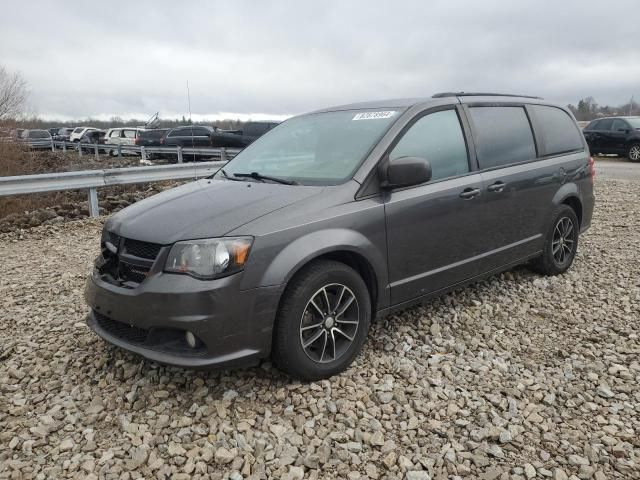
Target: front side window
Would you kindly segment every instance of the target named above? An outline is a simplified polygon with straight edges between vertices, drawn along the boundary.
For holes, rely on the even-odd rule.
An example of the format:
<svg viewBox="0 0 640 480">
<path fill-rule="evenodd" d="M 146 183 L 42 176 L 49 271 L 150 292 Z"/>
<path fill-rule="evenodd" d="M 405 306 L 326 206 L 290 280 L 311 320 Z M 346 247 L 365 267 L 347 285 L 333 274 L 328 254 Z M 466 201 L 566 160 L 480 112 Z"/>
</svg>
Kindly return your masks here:
<svg viewBox="0 0 640 480">
<path fill-rule="evenodd" d="M 110 138 L 119 138 L 121 133 L 121 130 L 113 130 L 110 134 Z"/>
<path fill-rule="evenodd" d="M 295 117 L 284 122 L 261 137 L 246 148 L 223 168 L 228 177 L 236 173 L 247 173 L 256 172 L 263 175 L 274 176 L 304 184 L 315 185 L 333 185 L 342 183 L 350 178 L 371 150 L 401 113 L 397 108 L 372 109 L 324 112 Z M 225 177 L 222 172 L 217 174 L 217 178 Z"/>
<path fill-rule="evenodd" d="M 123 131 L 125 139 L 126 138 L 135 138 L 136 134 L 136 131 L 134 130 L 125 130 Z"/>
<path fill-rule="evenodd" d="M 571 117 L 562 109 L 555 107 L 540 105 L 529 105 L 537 120 L 536 129 L 540 131 L 544 140 L 545 148 L 545 154 L 550 155 L 584 149 L 581 135 L 578 128 Z"/>
<path fill-rule="evenodd" d="M 73 130 L 73 133 L 78 133 L 82 132 L 84 128 L 82 127 L 78 127 Z"/>
<path fill-rule="evenodd" d="M 640 129 L 640 117 L 635 117 L 631 118 L 628 118 L 627 120 L 633 129 Z"/>
<path fill-rule="evenodd" d="M 431 163 L 432 173 L 432 181 L 467 173 L 469 168 L 466 144 L 458 116 L 455 110 L 446 110 L 429 114 L 416 121 L 403 136 L 388 156 L 391 160 L 402 157 L 412 156 L 425 158 Z"/>
<path fill-rule="evenodd" d="M 483 106 L 470 108 L 470 114 L 475 130 L 476 151 L 480 168 L 484 169 L 502 166 L 531 160 L 536 158 L 536 150 L 533 135 L 524 107 L 507 106 L 501 107 Z"/>
<path fill-rule="evenodd" d="M 630 128 L 626 121 L 620 119 L 616 119 L 613 123 L 612 130 L 615 131 L 626 131 L 630 129 Z"/>
</svg>

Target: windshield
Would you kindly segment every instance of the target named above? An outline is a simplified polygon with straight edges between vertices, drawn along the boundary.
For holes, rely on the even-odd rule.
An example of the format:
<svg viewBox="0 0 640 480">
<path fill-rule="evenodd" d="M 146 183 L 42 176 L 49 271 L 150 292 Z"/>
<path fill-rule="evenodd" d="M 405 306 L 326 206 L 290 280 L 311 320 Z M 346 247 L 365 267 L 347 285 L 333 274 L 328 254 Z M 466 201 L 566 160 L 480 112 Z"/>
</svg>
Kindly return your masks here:
<svg viewBox="0 0 640 480">
<path fill-rule="evenodd" d="M 261 175 L 271 176 L 294 181 L 301 184 L 324 185 L 333 185 L 341 183 L 350 178 L 369 152 L 400 114 L 398 110 L 357 110 L 339 111 L 305 115 L 288 120 L 267 133 L 240 153 L 224 167 L 224 173 L 230 177 L 236 174 L 257 172 Z M 223 173 L 217 173 L 216 178 L 224 177 Z"/>
<path fill-rule="evenodd" d="M 627 118 L 626 120 L 631 124 L 632 128 L 636 129 L 640 129 L 640 117 L 635 117 L 637 118 Z"/>
</svg>

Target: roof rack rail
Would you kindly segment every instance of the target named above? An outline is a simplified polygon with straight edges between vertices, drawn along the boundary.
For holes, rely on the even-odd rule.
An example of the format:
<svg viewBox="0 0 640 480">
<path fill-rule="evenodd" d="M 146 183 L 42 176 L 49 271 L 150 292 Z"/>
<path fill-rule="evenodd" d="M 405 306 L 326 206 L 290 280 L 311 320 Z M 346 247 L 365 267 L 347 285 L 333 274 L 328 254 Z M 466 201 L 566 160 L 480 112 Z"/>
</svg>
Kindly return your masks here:
<svg viewBox="0 0 640 480">
<path fill-rule="evenodd" d="M 443 92 L 441 93 L 437 93 L 432 96 L 432 98 L 441 98 L 457 96 L 491 96 L 514 97 L 527 98 L 543 100 L 543 97 L 525 95 L 507 94 L 499 93 L 477 92 Z"/>
</svg>

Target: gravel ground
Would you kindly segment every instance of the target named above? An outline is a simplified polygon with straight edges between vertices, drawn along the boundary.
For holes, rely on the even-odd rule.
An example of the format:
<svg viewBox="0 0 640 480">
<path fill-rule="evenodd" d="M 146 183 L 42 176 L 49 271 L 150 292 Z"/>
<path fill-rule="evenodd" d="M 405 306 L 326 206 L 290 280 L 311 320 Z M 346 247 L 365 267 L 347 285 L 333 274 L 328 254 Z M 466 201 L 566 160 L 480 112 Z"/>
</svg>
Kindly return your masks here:
<svg viewBox="0 0 640 480">
<path fill-rule="evenodd" d="M 634 182 L 598 181 L 598 203 L 593 226 L 582 240 L 575 266 L 562 277 L 542 278 L 521 268 L 378 322 L 373 326 L 363 353 L 346 373 L 330 380 L 306 384 L 293 382 L 266 363 L 253 369 L 205 373 L 159 366 L 105 344 L 86 328 L 82 289 L 88 266 L 97 250 L 100 221 L 86 220 L 0 235 L 0 437 L 0 478 L 104 478 L 213 479 L 270 478 L 426 479 L 435 478 L 527 479 L 531 478 L 582 479 L 640 478 L 640 339 L 640 203 Z"/>
</svg>

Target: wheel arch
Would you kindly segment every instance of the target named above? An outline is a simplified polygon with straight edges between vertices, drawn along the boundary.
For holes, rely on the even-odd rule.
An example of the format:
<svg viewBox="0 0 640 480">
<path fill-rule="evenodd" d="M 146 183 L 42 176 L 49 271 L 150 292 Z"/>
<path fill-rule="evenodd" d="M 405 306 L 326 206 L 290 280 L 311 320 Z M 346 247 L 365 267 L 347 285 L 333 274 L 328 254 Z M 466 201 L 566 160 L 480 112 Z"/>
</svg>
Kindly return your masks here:
<svg viewBox="0 0 640 480">
<path fill-rule="evenodd" d="M 371 296 L 373 314 L 388 304 L 388 291 L 385 287 L 387 282 L 386 259 L 376 246 L 361 233 L 348 229 L 331 229 L 311 233 L 301 237 L 289 244 L 276 255 L 262 276 L 259 284 L 266 285 L 284 284 L 283 293 L 294 277 L 310 263 L 324 259 L 338 261 L 351 267 L 363 278 Z"/>
<path fill-rule="evenodd" d="M 583 211 L 583 207 L 578 186 L 574 183 L 567 183 L 560 188 L 553 199 L 553 205 L 556 206 L 563 204 L 567 205 L 575 211 L 580 226 L 582 225 Z"/>
<path fill-rule="evenodd" d="M 579 198 L 574 195 L 570 195 L 565 198 L 561 203 L 567 205 L 573 209 L 578 219 L 578 226 L 581 227 L 582 225 L 582 204 Z"/>
</svg>

